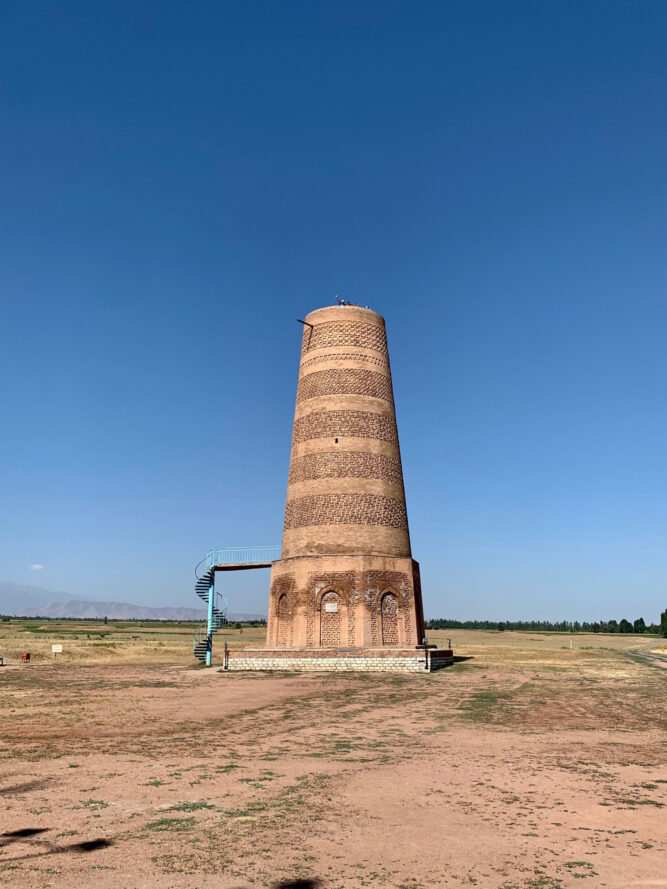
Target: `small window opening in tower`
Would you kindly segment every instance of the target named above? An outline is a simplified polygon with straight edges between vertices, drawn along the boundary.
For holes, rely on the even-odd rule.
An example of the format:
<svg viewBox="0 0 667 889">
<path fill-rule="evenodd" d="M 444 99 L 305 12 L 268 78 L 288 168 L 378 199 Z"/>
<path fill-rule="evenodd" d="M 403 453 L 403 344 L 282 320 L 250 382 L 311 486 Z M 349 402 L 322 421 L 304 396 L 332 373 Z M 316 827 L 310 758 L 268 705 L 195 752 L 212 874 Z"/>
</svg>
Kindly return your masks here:
<svg viewBox="0 0 667 889">
<path fill-rule="evenodd" d="M 338 441 L 338 438 L 335 438 L 335 442 L 337 445 Z"/>
</svg>

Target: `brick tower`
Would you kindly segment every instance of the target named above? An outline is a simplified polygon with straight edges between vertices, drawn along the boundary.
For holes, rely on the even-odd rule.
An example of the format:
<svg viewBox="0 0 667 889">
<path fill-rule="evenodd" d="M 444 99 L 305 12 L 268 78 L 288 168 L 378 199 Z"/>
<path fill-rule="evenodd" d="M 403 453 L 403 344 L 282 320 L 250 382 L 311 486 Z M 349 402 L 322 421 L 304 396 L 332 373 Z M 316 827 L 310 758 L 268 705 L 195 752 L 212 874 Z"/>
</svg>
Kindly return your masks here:
<svg viewBox="0 0 667 889">
<path fill-rule="evenodd" d="M 372 310 L 348 306 L 333 306 L 312 311 L 305 319 L 295 413 L 281 558 L 272 565 L 267 636 L 268 648 L 412 648 L 423 640 L 424 630 L 418 562 L 412 560 L 384 319 Z"/>
</svg>

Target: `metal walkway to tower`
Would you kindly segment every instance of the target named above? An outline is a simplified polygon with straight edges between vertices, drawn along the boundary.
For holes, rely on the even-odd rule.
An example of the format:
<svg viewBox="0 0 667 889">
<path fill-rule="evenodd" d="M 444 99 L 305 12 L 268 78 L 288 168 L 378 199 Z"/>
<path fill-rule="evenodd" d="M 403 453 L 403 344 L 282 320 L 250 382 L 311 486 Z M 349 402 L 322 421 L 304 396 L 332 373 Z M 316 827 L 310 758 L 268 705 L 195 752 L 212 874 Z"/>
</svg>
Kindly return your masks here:
<svg viewBox="0 0 667 889">
<path fill-rule="evenodd" d="M 195 568 L 195 594 L 207 604 L 207 621 L 199 626 L 193 635 L 193 655 L 201 662 L 210 667 L 212 660 L 212 644 L 213 634 L 227 623 L 227 603 L 224 597 L 215 590 L 215 573 L 221 571 L 232 571 L 270 568 L 273 561 L 280 558 L 281 546 L 262 546 L 260 547 L 238 547 L 210 550 Z"/>
</svg>

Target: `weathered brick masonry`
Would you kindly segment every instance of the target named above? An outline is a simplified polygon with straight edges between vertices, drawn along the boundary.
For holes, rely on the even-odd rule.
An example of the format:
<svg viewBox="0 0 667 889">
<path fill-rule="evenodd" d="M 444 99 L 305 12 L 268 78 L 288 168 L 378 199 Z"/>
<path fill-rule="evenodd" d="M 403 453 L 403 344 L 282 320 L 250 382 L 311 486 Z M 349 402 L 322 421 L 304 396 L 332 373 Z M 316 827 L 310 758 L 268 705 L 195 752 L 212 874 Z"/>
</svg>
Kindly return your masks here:
<svg viewBox="0 0 667 889">
<path fill-rule="evenodd" d="M 401 462 L 395 458 L 379 454 L 371 454 L 356 452 L 337 451 L 333 453 L 322 453 L 308 454 L 293 461 L 289 472 L 289 483 L 320 478 L 356 478 L 379 479 L 403 485 Z"/>
<path fill-rule="evenodd" d="M 286 530 L 306 526 L 341 524 L 376 525 L 383 525 L 407 530 L 407 518 L 405 504 L 397 499 L 371 494 L 334 493 L 336 494 L 317 494 L 299 498 L 289 501 L 286 508 L 284 526 Z"/>
<path fill-rule="evenodd" d="M 319 413 L 311 413 L 294 421 L 293 446 L 313 439 L 324 438 L 334 441 L 343 437 L 381 440 L 397 445 L 398 441 L 395 422 L 393 418 L 366 411 L 340 410 L 332 410 Z"/>
<path fill-rule="evenodd" d="M 302 344 L 302 356 L 317 350 L 351 346 L 361 349 L 370 349 L 388 355 L 386 335 L 383 318 L 381 324 L 377 324 L 372 316 L 380 318 L 375 312 L 363 317 L 360 313 L 369 310 L 358 310 L 355 319 L 350 319 L 354 311 L 350 312 L 348 308 L 334 307 L 332 311 L 338 311 L 339 317 L 328 315 L 329 320 L 325 320 L 323 314 L 315 319 L 316 312 L 312 312 L 306 319 L 313 327 L 305 326 Z M 320 313 L 331 311 L 328 309 L 315 310 Z M 346 316 L 340 315 L 340 311 L 346 311 Z"/>
<path fill-rule="evenodd" d="M 338 306 L 313 311 L 305 319 L 293 434 L 281 559 L 272 565 L 267 644 L 272 654 L 230 653 L 229 669 L 248 669 L 251 662 L 278 669 L 330 669 L 344 669 L 340 664 L 355 663 L 345 669 L 425 669 L 423 650 L 419 667 L 415 648 L 424 635 L 419 566 L 412 558 L 384 318 L 372 311 L 356 307 Z M 346 648 L 356 652 L 352 660 Z M 320 660 L 311 653 L 319 650 Z"/>
<path fill-rule="evenodd" d="M 365 395 L 382 399 L 393 404 L 393 397 L 391 379 L 387 375 L 365 369 L 345 368 L 340 368 L 313 372 L 302 377 L 298 385 L 297 396 L 297 403 L 316 397 L 327 395 L 354 394 Z"/>
</svg>

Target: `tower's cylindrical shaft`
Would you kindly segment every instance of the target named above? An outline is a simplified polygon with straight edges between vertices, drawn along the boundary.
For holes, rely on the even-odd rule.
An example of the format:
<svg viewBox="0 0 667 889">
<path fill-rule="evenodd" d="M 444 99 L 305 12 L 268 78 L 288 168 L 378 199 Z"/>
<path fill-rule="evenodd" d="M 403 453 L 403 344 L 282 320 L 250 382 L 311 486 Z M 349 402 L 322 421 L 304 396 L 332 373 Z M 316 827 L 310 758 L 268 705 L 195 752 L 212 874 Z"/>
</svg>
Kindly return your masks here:
<svg viewBox="0 0 667 889">
<path fill-rule="evenodd" d="M 384 318 L 371 310 L 346 305 L 313 310 L 305 319 L 293 435 L 281 558 L 329 554 L 352 555 L 360 554 L 411 557 L 411 551 Z"/>
</svg>

